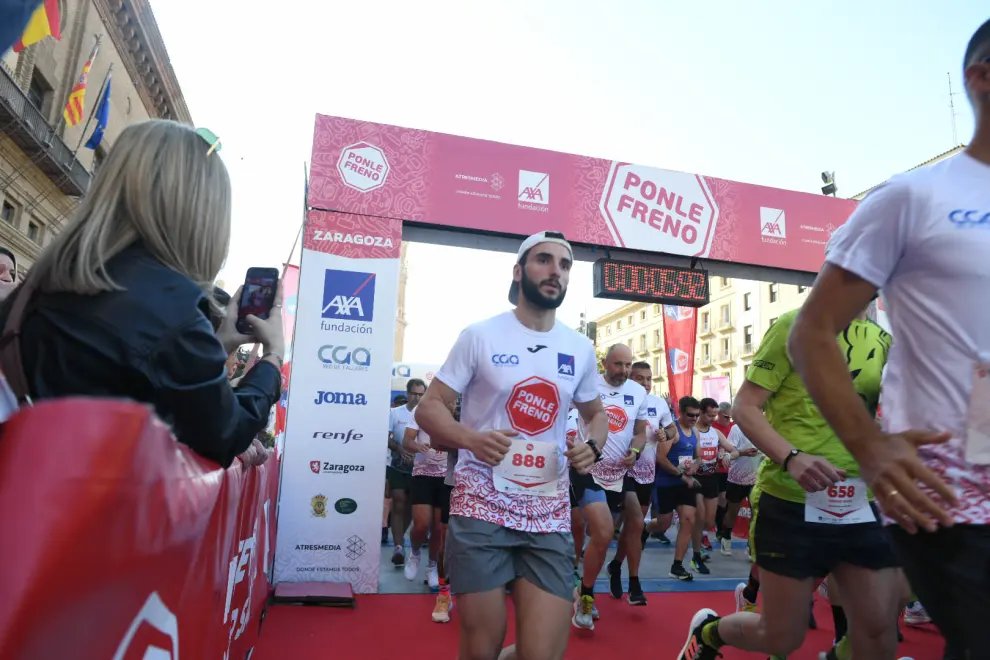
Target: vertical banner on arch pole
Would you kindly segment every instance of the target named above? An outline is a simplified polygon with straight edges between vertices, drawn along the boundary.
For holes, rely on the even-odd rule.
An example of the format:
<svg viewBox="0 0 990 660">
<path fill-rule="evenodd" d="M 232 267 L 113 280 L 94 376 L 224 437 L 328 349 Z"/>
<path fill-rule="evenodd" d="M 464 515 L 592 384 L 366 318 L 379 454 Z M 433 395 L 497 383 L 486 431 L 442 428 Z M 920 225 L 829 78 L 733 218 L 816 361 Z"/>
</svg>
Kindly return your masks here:
<svg viewBox="0 0 990 660">
<path fill-rule="evenodd" d="M 694 371 L 694 356 L 696 337 L 697 316 L 694 308 L 679 306 L 664 305 L 663 326 L 664 340 L 667 356 L 667 374 L 671 401 L 676 411 L 677 401 L 682 397 L 692 395 Z"/>
<path fill-rule="evenodd" d="M 284 448 L 275 563 L 275 582 L 348 582 L 356 593 L 375 593 L 378 589 L 382 492 L 385 478 L 382 451 L 388 430 L 401 242 L 401 221 L 310 209 L 304 231 L 293 347 L 291 383 Z"/>
</svg>

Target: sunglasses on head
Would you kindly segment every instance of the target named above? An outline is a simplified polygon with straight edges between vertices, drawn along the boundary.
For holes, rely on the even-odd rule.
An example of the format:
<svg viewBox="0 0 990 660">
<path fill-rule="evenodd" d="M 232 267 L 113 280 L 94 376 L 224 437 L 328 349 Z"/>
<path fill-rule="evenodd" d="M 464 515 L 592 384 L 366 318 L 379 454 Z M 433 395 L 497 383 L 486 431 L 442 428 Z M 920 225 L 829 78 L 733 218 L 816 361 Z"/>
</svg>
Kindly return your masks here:
<svg viewBox="0 0 990 660">
<path fill-rule="evenodd" d="M 701 413 L 684 413 L 684 416 L 691 418 L 699 418 Z"/>
</svg>

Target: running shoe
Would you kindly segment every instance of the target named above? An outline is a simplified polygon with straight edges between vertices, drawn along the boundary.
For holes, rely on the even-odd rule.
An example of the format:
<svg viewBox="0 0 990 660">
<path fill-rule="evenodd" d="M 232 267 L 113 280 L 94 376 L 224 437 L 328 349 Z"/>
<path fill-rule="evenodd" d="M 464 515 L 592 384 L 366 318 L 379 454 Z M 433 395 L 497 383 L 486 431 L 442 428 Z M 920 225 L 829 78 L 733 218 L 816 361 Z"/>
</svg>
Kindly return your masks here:
<svg viewBox="0 0 990 660">
<path fill-rule="evenodd" d="M 403 547 L 397 545 L 394 550 L 393 555 L 391 559 L 392 564 L 397 568 L 404 566 L 405 562 L 405 555 Z"/>
<path fill-rule="evenodd" d="M 736 612 L 750 612 L 754 613 L 758 612 L 758 607 L 756 603 L 751 603 L 745 598 L 744 594 L 747 584 L 745 583 L 739 583 L 734 590 L 734 595 L 736 610 Z"/>
<path fill-rule="evenodd" d="M 621 564 L 612 559 L 607 566 L 607 571 L 609 578 L 609 587 L 610 593 L 614 598 L 619 599 L 623 596 L 623 587 L 621 581 Z"/>
<path fill-rule="evenodd" d="M 582 595 L 574 601 L 574 613 L 572 619 L 572 625 L 576 628 L 588 630 L 594 630 L 594 620 L 593 616 L 594 600 L 592 596 Z"/>
<path fill-rule="evenodd" d="M 450 612 L 453 607 L 450 595 L 441 593 L 437 597 L 434 609 L 432 615 L 432 621 L 439 623 L 446 623 L 450 621 Z"/>
<path fill-rule="evenodd" d="M 676 563 L 671 566 L 669 574 L 670 577 L 685 581 L 689 581 L 693 580 L 693 575 L 686 570 L 681 563 Z"/>
<path fill-rule="evenodd" d="M 731 538 L 722 538 L 720 541 L 720 551 L 723 556 L 732 557 L 732 542 Z"/>
<path fill-rule="evenodd" d="M 698 573 L 702 575 L 710 575 L 710 570 L 706 565 L 704 556 L 702 556 L 700 560 L 696 559 L 692 559 L 691 564 L 692 568 Z"/>
<path fill-rule="evenodd" d="M 659 541 L 662 545 L 667 546 L 671 545 L 671 540 L 667 537 L 666 533 L 660 532 L 656 532 L 649 535 L 654 539 Z"/>
<path fill-rule="evenodd" d="M 703 534 L 702 541 L 702 545 L 705 550 L 712 550 L 712 545 L 707 534 Z"/>
<path fill-rule="evenodd" d="M 908 606 L 905 610 L 904 621 L 907 625 L 914 626 L 919 626 L 931 623 L 931 620 L 925 609 L 921 603 L 916 601 Z"/>
<path fill-rule="evenodd" d="M 409 555 L 405 562 L 404 575 L 406 579 L 411 581 L 415 579 L 418 573 L 421 557 L 419 553 L 412 551 Z"/>
<path fill-rule="evenodd" d="M 630 589 L 627 601 L 631 606 L 644 606 L 648 603 L 640 585 L 630 583 Z"/>
<path fill-rule="evenodd" d="M 435 591 L 439 589 L 439 582 L 437 562 L 433 561 L 428 563 L 427 582 L 428 586 L 431 590 Z"/>
<path fill-rule="evenodd" d="M 694 615 L 690 623 L 689 634 L 687 640 L 680 653 L 679 660 L 715 660 L 722 656 L 717 650 L 704 643 L 702 632 L 705 625 L 718 620 L 717 613 L 710 609 L 701 609 Z"/>
</svg>

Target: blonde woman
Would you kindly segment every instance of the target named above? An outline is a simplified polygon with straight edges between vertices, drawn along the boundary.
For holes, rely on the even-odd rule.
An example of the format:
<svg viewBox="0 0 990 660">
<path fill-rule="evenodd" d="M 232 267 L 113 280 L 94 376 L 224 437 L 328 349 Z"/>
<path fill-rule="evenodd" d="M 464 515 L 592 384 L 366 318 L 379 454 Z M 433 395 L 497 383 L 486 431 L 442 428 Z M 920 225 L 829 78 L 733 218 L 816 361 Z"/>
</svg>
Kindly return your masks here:
<svg viewBox="0 0 990 660">
<path fill-rule="evenodd" d="M 29 295 L 22 323 L 21 354 L 30 394 L 35 400 L 78 395 L 127 398 L 152 405 L 159 416 L 170 424 L 178 440 L 225 467 L 250 447 L 256 435 L 266 427 L 270 410 L 280 395 L 280 368 L 284 349 L 281 314 L 281 289 L 269 320 L 249 317 L 254 337 L 240 335 L 234 328 L 237 294 L 216 334 L 210 320 L 214 281 L 228 252 L 231 218 L 231 191 L 227 170 L 218 155 L 219 141 L 210 132 L 159 120 L 129 126 L 121 134 L 69 224 L 44 251 L 21 286 L 13 292 L 0 310 L 0 323 L 5 324 L 20 295 Z M 228 354 L 240 344 L 256 340 L 264 346 L 264 355 L 235 389 L 228 383 L 225 366 Z"/>
</svg>

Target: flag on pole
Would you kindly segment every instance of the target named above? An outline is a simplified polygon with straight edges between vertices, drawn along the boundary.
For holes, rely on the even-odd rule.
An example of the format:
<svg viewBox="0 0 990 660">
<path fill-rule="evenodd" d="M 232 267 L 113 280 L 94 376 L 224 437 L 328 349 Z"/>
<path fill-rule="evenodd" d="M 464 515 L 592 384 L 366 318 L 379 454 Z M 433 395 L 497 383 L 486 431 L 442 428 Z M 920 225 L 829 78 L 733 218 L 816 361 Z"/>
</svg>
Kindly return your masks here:
<svg viewBox="0 0 990 660">
<path fill-rule="evenodd" d="M 95 112 L 96 126 L 90 138 L 85 145 L 86 148 L 94 150 L 99 146 L 101 142 L 108 123 L 111 91 L 112 74 L 108 74 L 104 91 L 99 101 Z"/>
<path fill-rule="evenodd" d="M 19 53 L 29 46 L 40 41 L 50 35 L 57 41 L 61 41 L 60 22 L 60 16 L 58 0 L 46 0 L 33 13 L 20 39 L 13 45 L 13 52 Z"/>
<path fill-rule="evenodd" d="M 98 39 L 77 81 L 70 94 L 66 105 L 63 114 L 65 121 L 68 126 L 74 126 L 81 122 L 84 116 L 84 105 L 88 76 L 99 49 L 100 43 Z"/>
</svg>

